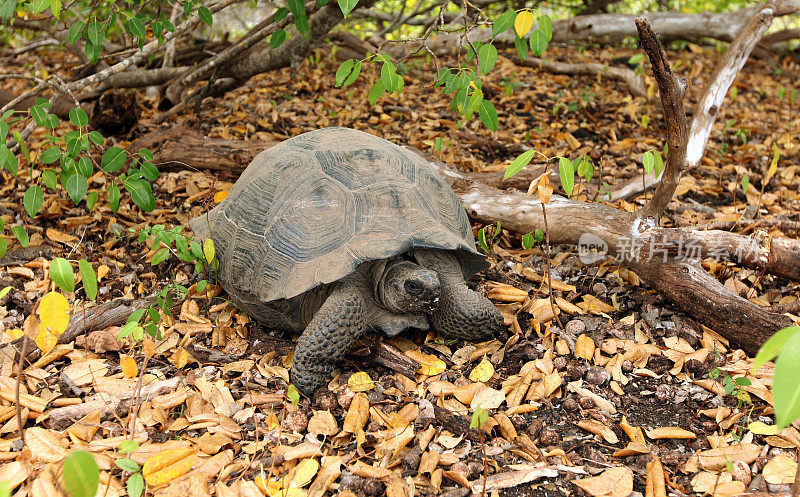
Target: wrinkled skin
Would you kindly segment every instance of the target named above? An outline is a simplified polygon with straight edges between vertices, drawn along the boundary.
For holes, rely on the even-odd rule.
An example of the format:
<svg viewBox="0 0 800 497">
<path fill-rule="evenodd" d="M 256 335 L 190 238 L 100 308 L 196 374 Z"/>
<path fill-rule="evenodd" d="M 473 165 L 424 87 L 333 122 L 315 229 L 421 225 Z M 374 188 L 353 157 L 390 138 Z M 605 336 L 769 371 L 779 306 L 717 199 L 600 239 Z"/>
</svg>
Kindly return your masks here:
<svg viewBox="0 0 800 497">
<path fill-rule="evenodd" d="M 436 331 L 445 336 L 473 340 L 479 340 L 495 333 L 503 323 L 502 315 L 487 298 L 467 288 L 458 260 L 451 252 L 436 250 L 416 250 L 413 255 L 417 263 L 406 261 L 392 261 L 382 266 L 379 274 L 375 274 L 376 266 L 365 266 L 335 285 L 300 337 L 295 352 L 290 377 L 292 383 L 303 393 L 309 395 L 328 381 L 333 370 L 355 341 L 372 325 L 391 336 L 407 328 L 428 329 L 428 318 Z"/>
</svg>

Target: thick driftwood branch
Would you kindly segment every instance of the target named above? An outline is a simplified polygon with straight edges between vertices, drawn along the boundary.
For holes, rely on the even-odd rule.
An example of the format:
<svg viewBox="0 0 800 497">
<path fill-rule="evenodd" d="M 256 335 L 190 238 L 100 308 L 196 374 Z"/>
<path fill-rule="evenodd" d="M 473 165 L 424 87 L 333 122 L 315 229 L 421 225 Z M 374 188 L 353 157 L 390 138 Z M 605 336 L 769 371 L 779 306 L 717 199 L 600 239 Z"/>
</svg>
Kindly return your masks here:
<svg viewBox="0 0 800 497">
<path fill-rule="evenodd" d="M 137 398 L 141 401 L 148 400 L 153 397 L 173 392 L 183 379 L 175 377 L 142 387 L 140 391 L 134 389 L 112 396 L 101 394 L 106 398 L 86 401 L 80 404 L 53 409 L 49 411 L 48 426 L 57 430 L 65 429 L 85 416 L 94 412 L 99 412 L 102 419 L 114 415 L 122 417 L 127 415 Z"/>
<path fill-rule="evenodd" d="M 727 91 L 763 34 L 771 23 L 777 11 L 773 1 L 754 10 L 752 15 L 731 44 L 714 71 L 715 76 L 708 84 L 698 102 L 688 135 L 686 158 L 686 168 L 691 168 L 697 165 L 702 158 L 712 128 Z M 645 184 L 639 179 L 633 179 L 612 191 L 612 200 L 631 198 L 660 183 L 661 178 L 651 173 L 646 175 Z"/>
<path fill-rule="evenodd" d="M 703 156 L 711 129 L 730 86 L 748 58 L 751 52 L 771 24 L 775 14 L 775 7 L 774 2 L 769 2 L 758 8 L 726 51 L 715 72 L 716 76 L 706 87 L 698 102 L 689 134 L 687 154 L 688 167 L 693 167 L 699 163 Z"/>
<path fill-rule="evenodd" d="M 574 75 L 587 75 L 605 77 L 623 82 L 629 87 L 631 94 L 638 97 L 647 98 L 647 91 L 643 79 L 633 71 L 627 68 L 610 66 L 596 63 L 567 63 L 555 61 L 543 58 L 539 58 L 531 56 L 520 62 L 513 61 L 527 67 L 542 68 L 551 72 Z"/>
<path fill-rule="evenodd" d="M 652 218 L 656 225 L 660 225 L 660 218 L 669 201 L 673 198 L 682 172 L 685 166 L 687 137 L 687 126 L 683 103 L 683 99 L 686 86 L 685 81 L 679 81 L 671 70 L 665 53 L 659 42 L 658 37 L 644 18 L 638 18 L 636 22 L 642 46 L 649 57 L 654 75 L 658 85 L 662 106 L 667 127 L 667 138 L 669 147 L 661 182 L 657 187 L 651 199 L 639 213 L 638 217 L 645 219 Z"/>
</svg>

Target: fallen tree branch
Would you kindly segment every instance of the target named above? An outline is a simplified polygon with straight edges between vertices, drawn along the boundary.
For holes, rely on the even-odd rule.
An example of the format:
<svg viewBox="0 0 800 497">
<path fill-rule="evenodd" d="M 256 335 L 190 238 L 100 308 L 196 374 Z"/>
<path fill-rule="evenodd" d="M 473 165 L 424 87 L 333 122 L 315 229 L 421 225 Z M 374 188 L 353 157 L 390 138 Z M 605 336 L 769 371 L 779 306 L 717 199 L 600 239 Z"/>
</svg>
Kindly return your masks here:
<svg viewBox="0 0 800 497">
<path fill-rule="evenodd" d="M 637 97 L 647 98 L 647 91 L 643 79 L 633 71 L 627 68 L 611 66 L 595 63 L 569 63 L 561 62 L 530 56 L 523 61 L 513 61 L 522 66 L 537 68 L 541 68 L 554 73 L 559 73 L 573 75 L 585 75 L 605 77 L 625 83 L 629 87 L 631 94 Z"/>
</svg>

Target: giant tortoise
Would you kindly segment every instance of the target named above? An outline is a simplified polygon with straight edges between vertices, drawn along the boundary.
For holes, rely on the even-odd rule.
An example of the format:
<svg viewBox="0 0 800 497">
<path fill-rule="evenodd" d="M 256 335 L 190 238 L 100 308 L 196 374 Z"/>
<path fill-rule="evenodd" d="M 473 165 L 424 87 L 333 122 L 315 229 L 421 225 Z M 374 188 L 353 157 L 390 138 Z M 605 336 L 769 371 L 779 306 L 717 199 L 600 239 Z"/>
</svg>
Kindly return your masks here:
<svg viewBox="0 0 800 497">
<path fill-rule="evenodd" d="M 218 278 L 233 302 L 262 325 L 285 330 L 301 331 L 289 377 L 299 390 L 308 394 L 324 384 L 347 349 L 371 326 L 392 337 L 407 328 L 430 329 L 452 338 L 479 339 L 491 334 L 502 325 L 502 315 L 486 297 L 467 288 L 464 279 L 487 267 L 485 257 L 476 251 L 471 226 L 459 199 L 428 162 L 413 152 L 367 133 L 345 128 L 326 128 L 296 136 L 257 155 L 219 205 L 188 223 L 199 239 L 213 238 L 219 262 Z"/>
</svg>

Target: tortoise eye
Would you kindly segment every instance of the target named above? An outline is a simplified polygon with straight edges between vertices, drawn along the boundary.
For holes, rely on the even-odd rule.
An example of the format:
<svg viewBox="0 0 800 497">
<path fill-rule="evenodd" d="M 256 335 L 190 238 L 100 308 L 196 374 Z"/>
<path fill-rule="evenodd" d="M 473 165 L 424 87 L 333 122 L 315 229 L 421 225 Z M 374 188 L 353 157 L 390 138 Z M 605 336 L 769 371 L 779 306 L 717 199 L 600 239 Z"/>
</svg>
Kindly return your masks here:
<svg viewBox="0 0 800 497">
<path fill-rule="evenodd" d="M 411 280 L 407 280 L 404 284 L 404 288 L 407 293 L 411 295 L 418 295 L 422 293 L 423 287 L 419 282 Z"/>
</svg>

